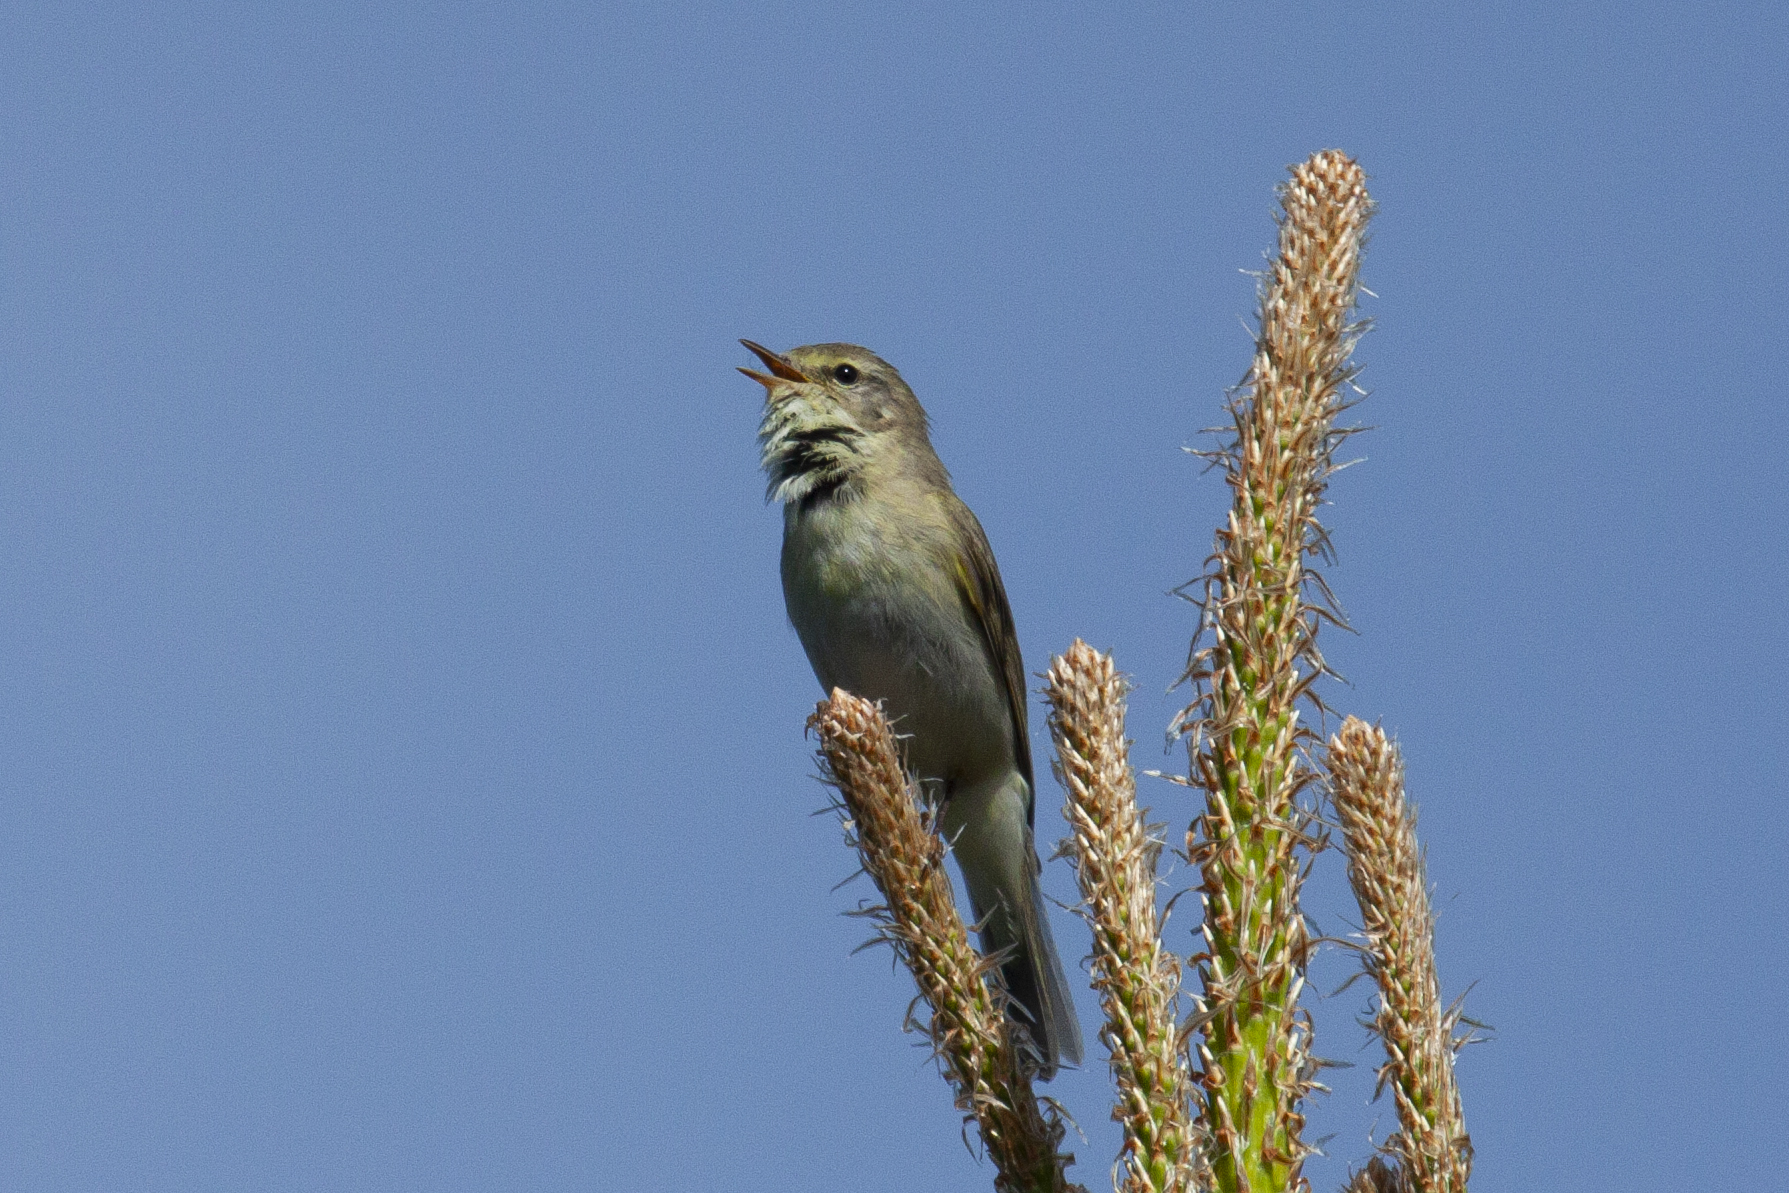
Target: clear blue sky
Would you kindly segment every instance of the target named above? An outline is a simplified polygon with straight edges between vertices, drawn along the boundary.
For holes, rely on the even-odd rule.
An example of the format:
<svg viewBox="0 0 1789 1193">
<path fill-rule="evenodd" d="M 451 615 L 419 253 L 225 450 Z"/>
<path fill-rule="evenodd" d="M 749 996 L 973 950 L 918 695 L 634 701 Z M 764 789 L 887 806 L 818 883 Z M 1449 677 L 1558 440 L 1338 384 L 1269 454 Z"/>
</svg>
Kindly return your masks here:
<svg viewBox="0 0 1789 1193">
<path fill-rule="evenodd" d="M 899 365 L 934 415 L 937 445 L 998 550 L 1031 671 L 1081 634 L 1133 672 L 1138 763 L 1156 768 L 1194 612 L 1164 593 L 1200 570 L 1225 494 L 1187 455 L 1249 359 L 1246 319 L 1283 167 L 1324 146 L 1359 155 L 1381 207 L 1368 254 L 1362 464 L 1333 486 L 1334 585 L 1360 635 L 1329 637 L 1336 708 L 1383 720 L 1403 741 L 1440 904 L 1442 978 L 1498 1036 L 1461 1060 L 1477 1190 L 1763 1188 L 1780 1179 L 1785 1090 L 1785 620 L 1789 543 L 1783 484 L 1789 21 L 1781 4 L 972 4 L 104 5 L 13 5 L 0 58 L 0 1188 L 33 1192 L 988 1189 L 939 1080 L 899 1025 L 912 985 L 842 912 L 866 895 L 828 817 L 800 726 L 819 693 L 784 616 L 753 438 L 761 394 L 734 339 L 863 342 Z M 1351 1062 L 1310 1117 L 1334 1154 L 1308 1170 L 1328 1190 L 1393 1122 L 1373 1088 L 1361 986 L 1314 1002 L 1320 1054 Z M 1118 1141 L 1099 1050 L 1051 1089 L 1082 1122 L 1080 1180 L 1101 1188 Z M 1348 931 L 1340 856 L 1324 857 L 1309 896 L 1322 929 Z M 1159 783 L 1144 792 L 1178 834 L 1193 808 Z M 1332 952 L 1313 984 L 1333 991 L 1350 964 Z M 1055 837 L 1059 790 L 1045 782 L 1039 826 Z M 1085 953 L 1085 931 L 1061 915 L 1065 957 Z"/>
</svg>

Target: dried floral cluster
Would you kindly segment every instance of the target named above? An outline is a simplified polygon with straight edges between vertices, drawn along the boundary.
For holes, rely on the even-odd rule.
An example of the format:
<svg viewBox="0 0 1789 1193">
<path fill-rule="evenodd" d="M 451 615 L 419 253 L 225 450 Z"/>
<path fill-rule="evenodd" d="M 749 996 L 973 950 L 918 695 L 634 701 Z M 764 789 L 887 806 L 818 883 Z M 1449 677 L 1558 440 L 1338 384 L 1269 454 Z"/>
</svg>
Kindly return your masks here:
<svg viewBox="0 0 1789 1193">
<path fill-rule="evenodd" d="M 983 1144 L 998 1169 L 996 1188 L 1003 1193 L 1063 1193 L 1081 1188 L 1067 1183 L 1064 1170 L 1073 1157 L 1058 1150 L 1066 1129 L 1053 1110 L 1046 1114 L 1033 1092 L 1022 1048 L 1013 1035 L 998 985 L 988 977 L 995 967 L 974 948 L 956 907 L 933 812 L 924 807 L 902 765 L 894 735 L 880 710 L 872 703 L 836 689 L 817 708 L 808 726 L 819 738 L 823 775 L 840 794 L 848 842 L 855 848 L 885 903 L 863 910 L 914 977 L 931 1014 L 928 1029 L 944 1072 L 956 1091 L 958 1106 L 976 1121 Z"/>
<path fill-rule="evenodd" d="M 1184 1193 L 1196 1188 L 1198 1153 L 1188 1098 L 1190 1079 L 1178 1026 L 1179 960 L 1161 944 L 1162 920 L 1157 911 L 1157 859 L 1161 843 L 1150 836 L 1137 802 L 1124 725 L 1126 684 L 1109 658 L 1078 639 L 1066 654 L 1053 660 L 1044 691 L 1051 708 L 1050 727 L 1058 752 L 1057 773 L 1067 792 L 1064 814 L 1071 827 L 1070 846 L 1093 939 L 1092 984 L 1099 993 L 1107 1021 L 1102 1034 L 1108 1046 L 1118 1097 L 1112 1116 L 1124 1126 L 1125 1145 L 1120 1160 L 1123 1193 Z"/>
<path fill-rule="evenodd" d="M 1366 937 L 1365 964 L 1380 993 L 1373 1024 L 1388 1057 L 1379 1074 L 1381 1088 L 1389 1085 L 1394 1092 L 1401 1129 L 1385 1146 L 1417 1188 L 1428 1193 L 1465 1193 L 1473 1156 L 1454 1076 L 1458 1009 L 1443 1012 L 1433 947 L 1434 922 L 1413 812 L 1405 802 L 1401 755 L 1380 729 L 1351 716 L 1329 740 L 1328 761 L 1332 799 L 1344 837 L 1350 880 L 1360 908 Z"/>
</svg>

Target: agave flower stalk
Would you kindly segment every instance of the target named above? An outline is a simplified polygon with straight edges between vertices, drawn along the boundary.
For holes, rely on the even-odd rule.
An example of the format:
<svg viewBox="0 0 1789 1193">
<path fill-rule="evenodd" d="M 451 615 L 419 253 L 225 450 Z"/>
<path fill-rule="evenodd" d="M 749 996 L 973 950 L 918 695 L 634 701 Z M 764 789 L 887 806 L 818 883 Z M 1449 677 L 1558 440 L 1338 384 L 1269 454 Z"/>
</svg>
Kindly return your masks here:
<svg viewBox="0 0 1789 1193">
<path fill-rule="evenodd" d="M 1309 1019 L 1297 1006 L 1312 942 L 1298 903 L 1304 865 L 1315 844 L 1300 796 L 1313 778 L 1303 756 L 1312 735 L 1300 722 L 1300 704 L 1316 704 L 1309 686 L 1325 669 L 1316 645 L 1319 621 L 1331 615 L 1322 583 L 1307 561 L 1327 545 L 1318 517 L 1354 372 L 1347 363 L 1362 325 L 1350 321 L 1358 290 L 1359 255 L 1371 207 L 1362 169 L 1341 152 L 1324 151 L 1295 167 L 1283 188 L 1278 251 L 1262 281 L 1253 366 L 1230 399 L 1231 438 L 1214 456 L 1225 471 L 1233 501 L 1202 582 L 1202 630 L 1186 670 L 1196 698 L 1176 724 L 1189 738 L 1191 781 L 1205 791 L 1205 807 L 1188 832 L 1188 852 L 1201 874 L 1203 949 L 1194 958 L 1202 984 L 1195 1001 L 1202 1100 L 1200 1110 L 1215 1187 L 1223 1193 L 1292 1193 L 1305 1188 L 1302 1101 L 1313 1088 Z"/>
<path fill-rule="evenodd" d="M 1085 1193 L 1066 1181 L 1065 1170 L 1073 1157 L 1058 1150 L 1066 1129 L 1055 1112 L 1040 1109 L 1020 1043 L 1015 1038 L 989 961 L 973 946 L 955 904 L 934 812 L 923 803 L 904 767 L 890 726 L 877 705 L 837 689 L 817 708 L 808 725 L 819 737 L 822 775 L 837 790 L 848 843 L 854 847 L 885 902 L 864 912 L 912 975 L 931 1014 L 926 1029 L 961 1110 L 976 1122 L 984 1147 L 998 1169 L 994 1187 L 1001 1193 Z"/>
</svg>

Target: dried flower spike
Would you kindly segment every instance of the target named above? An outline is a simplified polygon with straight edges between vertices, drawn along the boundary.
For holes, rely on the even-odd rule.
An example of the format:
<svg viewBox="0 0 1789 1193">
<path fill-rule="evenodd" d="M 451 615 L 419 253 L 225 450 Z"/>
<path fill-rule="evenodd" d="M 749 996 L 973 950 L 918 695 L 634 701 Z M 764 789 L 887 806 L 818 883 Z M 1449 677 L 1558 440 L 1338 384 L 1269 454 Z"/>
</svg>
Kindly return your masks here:
<svg viewBox="0 0 1789 1193">
<path fill-rule="evenodd" d="M 1022 1049 L 1011 1028 L 997 985 L 988 979 L 992 966 L 974 948 L 956 907 L 933 814 L 925 809 L 902 765 L 892 730 L 876 705 L 837 689 L 817 709 L 808 726 L 819 736 L 822 776 L 838 790 L 847 835 L 885 902 L 866 911 L 912 975 L 931 1014 L 927 1029 L 959 1107 L 976 1123 L 985 1148 L 999 1170 L 994 1184 L 999 1193 L 1069 1193 L 1081 1188 L 1066 1181 L 1065 1170 L 1072 1157 L 1058 1151 L 1066 1129 L 1053 1109 L 1046 1115 L 1033 1092 Z"/>
<path fill-rule="evenodd" d="M 1195 1187 L 1197 1152 L 1188 1099 L 1191 1085 L 1176 1018 L 1180 970 L 1178 959 L 1162 947 L 1157 902 L 1156 862 L 1160 843 L 1150 838 L 1137 803 L 1124 726 L 1126 685 L 1110 659 L 1077 639 L 1066 654 L 1054 659 L 1045 679 L 1052 735 L 1058 751 L 1057 775 L 1068 793 L 1064 808 L 1087 921 L 1093 930 L 1093 981 L 1107 1018 L 1103 1031 L 1119 1096 L 1112 1115 L 1124 1128 L 1121 1193 L 1190 1193 Z"/>
<path fill-rule="evenodd" d="M 1402 763 L 1398 751 L 1379 728 L 1351 716 L 1330 740 L 1327 760 L 1332 798 L 1344 838 L 1351 883 L 1360 908 L 1367 944 L 1363 956 L 1379 991 L 1374 1026 L 1388 1057 L 1380 1072 L 1381 1089 L 1389 1085 L 1394 1092 L 1401 1129 L 1386 1145 L 1386 1151 L 1397 1160 L 1413 1193 L 1465 1193 L 1473 1158 L 1454 1075 L 1456 1013 L 1443 1010 L 1434 955 L 1434 923 L 1422 856 L 1415 834 L 1415 813 L 1405 802 Z"/>
</svg>

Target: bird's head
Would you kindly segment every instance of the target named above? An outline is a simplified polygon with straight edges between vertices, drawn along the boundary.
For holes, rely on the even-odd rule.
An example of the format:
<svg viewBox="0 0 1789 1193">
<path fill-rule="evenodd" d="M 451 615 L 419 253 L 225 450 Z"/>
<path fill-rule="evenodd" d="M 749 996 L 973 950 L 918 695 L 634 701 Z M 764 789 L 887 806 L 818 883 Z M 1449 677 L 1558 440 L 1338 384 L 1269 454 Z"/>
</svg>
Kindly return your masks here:
<svg viewBox="0 0 1789 1193">
<path fill-rule="evenodd" d="M 750 340 L 741 341 L 767 368 L 768 374 L 749 369 L 739 370 L 766 387 L 766 406 L 759 433 L 762 464 L 768 476 L 767 498 L 789 504 L 842 495 L 880 464 L 898 467 L 909 454 L 936 461 L 930 447 L 925 411 L 895 368 L 865 348 L 839 343 L 804 346 L 779 355 Z"/>
</svg>

